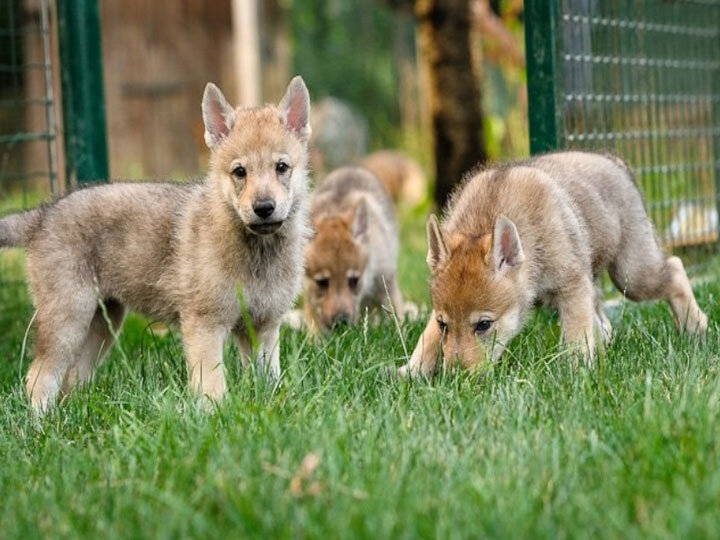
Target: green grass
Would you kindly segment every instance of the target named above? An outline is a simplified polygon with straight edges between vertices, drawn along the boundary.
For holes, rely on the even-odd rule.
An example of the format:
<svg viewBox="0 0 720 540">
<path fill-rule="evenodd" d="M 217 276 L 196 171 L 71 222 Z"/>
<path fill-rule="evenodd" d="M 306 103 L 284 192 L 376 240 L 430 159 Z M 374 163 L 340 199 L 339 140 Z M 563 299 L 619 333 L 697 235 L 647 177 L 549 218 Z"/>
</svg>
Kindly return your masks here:
<svg viewBox="0 0 720 540">
<path fill-rule="evenodd" d="M 481 377 L 452 373 L 428 381 L 400 382 L 391 371 L 404 360 L 402 338 L 410 349 L 422 329 L 422 323 L 404 324 L 401 336 L 390 322 L 374 328 L 359 327 L 311 344 L 304 334 L 285 332 L 282 341 L 283 380 L 275 387 L 239 368 L 232 345 L 227 349 L 230 395 L 211 416 L 200 411 L 186 391 L 186 375 L 178 333 L 155 337 L 141 318 L 131 317 L 121 340 L 91 386 L 72 395 L 47 417 L 39 420 L 29 410 L 22 382 L 30 358 L 21 358 L 23 336 L 32 312 L 22 287 L 0 287 L 0 316 L 0 520 L 3 538 L 62 537 L 344 538 L 609 537 L 718 537 L 720 533 L 720 380 L 718 327 L 720 289 L 717 280 L 698 287 L 698 298 L 713 322 L 704 345 L 676 334 L 666 305 L 622 305 L 611 313 L 617 339 L 594 369 L 574 369 L 558 345 L 557 319 L 551 312 L 540 311 L 498 364 Z M 408 247 L 401 258 L 402 282 L 415 302 L 427 301 L 422 227 L 413 226 L 403 232 Z M 300 467 L 308 454 L 318 458 L 317 466 L 303 475 Z M 11 254 L 11 268 L 23 259 Z"/>
</svg>

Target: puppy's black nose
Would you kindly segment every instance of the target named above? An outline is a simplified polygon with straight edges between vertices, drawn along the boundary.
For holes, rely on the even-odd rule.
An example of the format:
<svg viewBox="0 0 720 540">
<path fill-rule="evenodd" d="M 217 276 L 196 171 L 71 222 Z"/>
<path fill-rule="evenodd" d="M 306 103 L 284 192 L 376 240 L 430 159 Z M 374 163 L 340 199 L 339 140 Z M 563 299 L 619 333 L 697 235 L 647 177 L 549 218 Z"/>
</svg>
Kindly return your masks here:
<svg viewBox="0 0 720 540">
<path fill-rule="evenodd" d="M 253 208 L 254 211 L 257 216 L 264 219 L 269 217 L 274 212 L 275 206 L 275 202 L 271 199 L 264 199 L 258 201 L 254 203 Z"/>
<path fill-rule="evenodd" d="M 333 319 L 333 326 L 337 327 L 338 326 L 347 325 L 350 321 L 350 315 L 347 313 L 342 312 L 337 314 L 336 314 Z"/>
</svg>

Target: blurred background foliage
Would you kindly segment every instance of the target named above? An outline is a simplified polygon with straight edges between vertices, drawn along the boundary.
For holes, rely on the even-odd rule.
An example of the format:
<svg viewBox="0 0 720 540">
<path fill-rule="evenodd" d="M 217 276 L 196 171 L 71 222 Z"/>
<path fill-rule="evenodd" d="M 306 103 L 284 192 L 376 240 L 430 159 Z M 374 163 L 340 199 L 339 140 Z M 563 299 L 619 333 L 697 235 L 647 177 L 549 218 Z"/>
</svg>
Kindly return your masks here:
<svg viewBox="0 0 720 540">
<path fill-rule="evenodd" d="M 200 177 L 205 171 L 207 160 L 199 102 L 206 81 L 217 82 L 231 101 L 240 104 L 244 85 L 259 84 L 259 102 L 277 102 L 291 76 L 298 73 L 305 77 L 316 107 L 326 98 L 347 107 L 358 130 L 359 149 L 347 153 L 347 160 L 380 148 L 393 148 L 405 151 L 420 162 L 432 183 L 434 174 L 433 121 L 427 61 L 419 51 L 417 10 L 422 0 L 105 0 L 99 1 L 110 169 L 111 178 L 124 179 Z M 479 84 L 485 154 L 496 160 L 528 154 L 522 0 L 431 0 L 437 4 L 460 6 L 469 13 L 471 27 L 472 73 Z M 6 0 L 0 12 L 0 63 L 23 68 L 12 75 L 0 72 L 0 95 L 24 104 L 0 110 L 0 134 L 44 131 L 44 87 L 39 70 L 21 71 L 42 61 L 39 26 L 40 0 Z M 35 144 L 16 144 L 3 149 L 3 175 L 46 169 L 47 151 L 42 142 Z M 251 35 L 240 35 L 233 17 L 238 5 L 253 6 L 257 14 Z M 238 53 L 247 49 L 244 39 L 257 40 L 258 73 L 244 70 L 237 62 Z M 49 180 L 39 175 L 26 182 L 3 181 L 3 191 L 11 193 L 17 187 L 49 194 Z M 59 83 L 57 63 L 53 68 L 54 83 Z M 52 38 L 53 55 L 57 61 L 56 38 Z M 348 143 L 339 137 L 330 136 L 339 145 Z M 344 131 L 352 132 L 348 124 L 340 124 Z M 62 117 L 56 121 L 62 133 Z M 9 46 L 11 28 L 14 47 Z"/>
<path fill-rule="evenodd" d="M 293 69 L 304 77 L 316 100 L 323 97 L 332 96 L 348 102 L 367 120 L 370 130 L 370 145 L 375 148 L 399 145 L 402 139 L 399 129 L 401 125 L 401 106 L 398 94 L 400 79 L 400 61 L 397 50 L 404 48 L 414 55 L 414 36 L 411 16 L 395 13 L 381 3 L 364 0 L 295 0 L 287 2 L 293 50 Z M 398 41 L 405 42 L 398 47 Z"/>
<path fill-rule="evenodd" d="M 418 57 L 416 42 L 416 23 L 411 7 L 400 3 L 360 0 L 285 0 L 282 4 L 290 22 L 293 68 L 305 78 L 315 97 L 333 96 L 349 103 L 368 121 L 370 149 L 393 147 L 407 150 L 429 167 L 430 124 L 422 62 Z M 522 14 L 522 1 L 490 1 L 469 2 L 475 25 L 472 44 L 476 71 L 481 87 L 487 150 L 492 160 L 528 155 L 527 106 Z"/>
<path fill-rule="evenodd" d="M 313 123 L 314 140 L 341 146 L 340 158 L 312 168 L 317 179 L 329 168 L 362 158 L 364 154 L 383 148 L 397 149 L 418 160 L 432 185 L 435 174 L 434 125 L 427 52 L 421 51 L 416 0 L 138 0 L 99 0 L 102 46 L 103 76 L 111 179 L 185 179 L 202 177 L 207 167 L 208 150 L 204 142 L 200 103 L 204 85 L 210 80 L 220 85 L 231 103 L 252 105 L 279 101 L 292 75 L 301 74 L 308 84 L 316 113 L 334 109 L 336 122 Z M 467 66 L 480 90 L 477 100 L 482 109 L 483 154 L 495 159 L 523 156 L 528 152 L 522 12 L 522 0 L 430 0 L 454 8 L 461 7 L 470 27 L 471 64 Z M 6 0 L 0 12 L 0 132 L 8 141 L 16 135 L 47 131 L 45 82 L 39 67 L 44 60 L 40 28 L 41 5 L 50 6 L 52 79 L 55 97 L 61 104 L 55 1 Z M 0 214 L 51 200 L 47 145 L 53 141 L 18 142 L 19 137 L 0 148 Z M 426 282 L 424 216 L 432 201 L 400 214 L 404 249 L 399 260 L 410 298 L 421 301 L 426 297 Z M 250 31 L 240 32 L 235 15 L 252 5 Z M 237 59 L 254 48 L 258 71 L 247 70 Z M 57 132 L 62 135 L 62 107 L 55 108 Z M 245 102 L 248 87 L 257 86 L 255 101 Z M 62 140 L 56 141 L 62 161 Z"/>
</svg>

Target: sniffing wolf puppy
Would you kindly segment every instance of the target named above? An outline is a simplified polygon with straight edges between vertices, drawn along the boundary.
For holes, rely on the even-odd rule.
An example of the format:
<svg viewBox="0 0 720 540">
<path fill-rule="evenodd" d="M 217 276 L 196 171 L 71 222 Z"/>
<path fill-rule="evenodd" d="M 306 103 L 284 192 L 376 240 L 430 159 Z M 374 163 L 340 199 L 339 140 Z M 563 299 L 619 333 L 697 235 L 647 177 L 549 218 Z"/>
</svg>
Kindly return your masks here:
<svg viewBox="0 0 720 540">
<path fill-rule="evenodd" d="M 512 337 L 519 332 L 531 308 L 539 300 L 547 300 L 558 309 L 564 339 L 582 350 L 590 360 L 596 351 L 596 329 L 604 341 L 609 340 L 611 329 L 593 282 L 606 268 L 617 288 L 632 300 L 667 299 L 679 329 L 692 334 L 705 334 L 708 319 L 699 308 L 679 257 L 664 258 L 628 167 L 617 157 L 581 152 L 565 152 L 541 156 L 522 163 L 486 170 L 474 175 L 452 199 L 446 222 L 441 226 L 433 215 L 428 222 L 428 263 L 431 269 L 432 316 L 407 365 L 401 367 L 401 374 L 431 374 L 436 366 L 438 350 L 441 346 L 445 365 L 471 368 L 498 357 Z"/>
<path fill-rule="evenodd" d="M 403 299 L 396 279 L 398 244 L 398 232 L 393 205 L 380 181 L 366 169 L 355 167 L 344 167 L 334 171 L 322 181 L 312 197 L 311 218 L 315 233 L 305 252 L 304 308 L 305 322 L 314 333 L 324 332 L 338 323 L 354 323 L 365 307 L 387 304 L 388 296 L 396 313 L 401 316 L 403 312 Z"/>
<path fill-rule="evenodd" d="M 51 205 L 0 220 L 0 246 L 27 246 L 28 282 L 37 311 L 35 356 L 25 381 L 33 407 L 41 411 L 49 407 L 58 396 L 89 380 L 114 340 L 104 313 L 118 332 L 129 308 L 152 318 L 181 325 L 191 388 L 203 397 L 219 399 L 227 390 L 223 368 L 223 343 L 232 332 L 244 352 L 250 353 L 249 320 L 258 339 L 260 366 L 277 376 L 280 370 L 278 342 L 280 317 L 290 308 L 301 287 L 303 250 L 307 233 L 306 184 L 309 96 L 302 78 L 293 78 L 279 106 L 234 110 L 217 87 L 209 82 L 205 89 L 202 106 L 206 142 L 211 150 L 209 174 L 200 183 L 116 183 L 78 191 Z"/>
</svg>

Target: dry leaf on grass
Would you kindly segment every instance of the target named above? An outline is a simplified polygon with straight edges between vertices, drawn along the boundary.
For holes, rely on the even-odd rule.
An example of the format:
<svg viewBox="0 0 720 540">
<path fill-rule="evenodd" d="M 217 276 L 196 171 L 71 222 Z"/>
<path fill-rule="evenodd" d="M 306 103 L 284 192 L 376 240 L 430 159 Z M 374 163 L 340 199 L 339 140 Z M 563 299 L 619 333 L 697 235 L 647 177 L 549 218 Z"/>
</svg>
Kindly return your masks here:
<svg viewBox="0 0 720 540">
<path fill-rule="evenodd" d="M 323 485 L 318 482 L 307 483 L 318 466 L 320 462 L 320 456 L 314 452 L 310 452 L 305 456 L 299 469 L 290 481 L 290 491 L 294 496 L 299 497 L 308 495 L 313 496 L 319 495 L 323 490 Z"/>
</svg>

